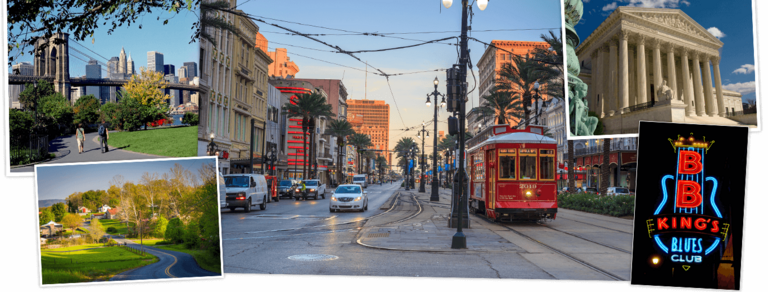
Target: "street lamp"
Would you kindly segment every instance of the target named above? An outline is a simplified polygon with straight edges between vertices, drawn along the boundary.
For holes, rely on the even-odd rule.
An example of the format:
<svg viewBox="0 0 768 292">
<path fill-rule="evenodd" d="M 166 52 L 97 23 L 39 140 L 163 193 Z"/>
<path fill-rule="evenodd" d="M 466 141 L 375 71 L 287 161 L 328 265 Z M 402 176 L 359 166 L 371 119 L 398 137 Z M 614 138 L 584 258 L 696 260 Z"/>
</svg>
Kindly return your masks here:
<svg viewBox="0 0 768 292">
<path fill-rule="evenodd" d="M 540 98 L 540 90 L 539 92 L 540 85 L 538 81 L 535 81 L 534 85 L 534 89 L 536 93 L 536 95 L 534 99 L 535 109 L 535 113 L 534 113 L 536 120 L 535 124 L 538 125 L 539 123 L 539 119 L 538 121 L 539 115 L 539 105 L 538 101 Z"/>
<path fill-rule="evenodd" d="M 217 144 L 214 142 L 215 134 L 214 132 L 211 132 L 209 136 L 211 141 L 210 142 L 207 147 L 207 155 L 212 156 L 218 156 L 219 154 L 219 150 Z"/>
<path fill-rule="evenodd" d="M 433 150 L 433 159 L 432 164 L 433 168 L 432 170 L 433 174 L 438 172 L 437 171 L 436 167 L 437 163 L 437 131 L 437 119 L 438 107 L 436 106 L 434 110 L 433 122 L 434 126 Z M 442 96 L 442 100 L 439 106 L 445 106 L 445 95 L 444 95 L 438 91 L 439 79 L 436 77 L 433 82 L 434 86 L 434 90 L 431 94 L 427 94 L 427 102 L 429 103 L 430 96 L 435 96 L 435 102 L 437 102 L 438 96 Z M 431 190 L 430 201 L 439 201 L 439 196 L 438 192 L 439 190 L 438 181 L 434 175 L 431 182 Z M 428 138 L 428 132 L 427 135 Z"/>
</svg>

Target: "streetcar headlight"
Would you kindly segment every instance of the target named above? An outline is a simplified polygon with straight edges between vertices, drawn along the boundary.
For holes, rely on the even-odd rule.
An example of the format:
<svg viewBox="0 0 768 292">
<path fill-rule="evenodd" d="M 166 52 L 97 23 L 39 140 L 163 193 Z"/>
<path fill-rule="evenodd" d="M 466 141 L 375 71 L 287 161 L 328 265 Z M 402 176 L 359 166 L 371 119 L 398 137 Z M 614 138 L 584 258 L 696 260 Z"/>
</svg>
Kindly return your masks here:
<svg viewBox="0 0 768 292">
<path fill-rule="evenodd" d="M 357 197 L 353 200 L 356 201 L 360 201 L 362 198 L 362 196 L 358 196 L 360 197 Z"/>
<path fill-rule="evenodd" d="M 531 197 L 532 195 L 531 191 L 529 190 L 530 191 L 526 191 L 526 195 L 527 197 Z"/>
</svg>

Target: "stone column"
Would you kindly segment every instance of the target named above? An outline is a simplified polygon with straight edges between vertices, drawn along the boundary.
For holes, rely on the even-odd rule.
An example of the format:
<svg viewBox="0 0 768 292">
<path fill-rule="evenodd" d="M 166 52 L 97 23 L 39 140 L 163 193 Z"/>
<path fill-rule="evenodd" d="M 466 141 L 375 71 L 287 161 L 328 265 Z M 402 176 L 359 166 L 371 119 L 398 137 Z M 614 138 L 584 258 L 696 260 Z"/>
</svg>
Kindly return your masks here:
<svg viewBox="0 0 768 292">
<path fill-rule="evenodd" d="M 676 70 L 674 46 L 671 42 L 667 46 L 668 83 L 670 87 L 674 93 L 674 99 L 678 99 L 679 93 L 677 86 L 676 74 Z"/>
<path fill-rule="evenodd" d="M 592 67 L 591 74 L 592 77 L 589 86 L 590 97 L 589 102 L 589 110 L 598 113 L 597 107 L 598 103 L 597 101 L 597 97 L 599 93 L 598 87 L 599 81 L 598 75 L 599 63 L 599 52 L 600 51 L 596 50 L 590 55 Z"/>
<path fill-rule="evenodd" d="M 609 101 L 610 89 L 609 55 L 609 49 L 606 47 L 601 47 L 600 50 L 600 68 L 602 73 L 600 74 L 601 86 L 601 98 L 600 105 L 601 117 L 605 117 L 608 113 L 610 109 L 608 101 Z"/>
<path fill-rule="evenodd" d="M 703 83 L 704 87 L 705 105 L 707 115 L 711 117 L 716 116 L 718 106 L 714 97 L 712 90 L 713 90 L 712 81 L 712 76 L 710 66 L 710 57 L 705 55 L 703 60 L 704 68 L 703 72 L 704 81 Z"/>
<path fill-rule="evenodd" d="M 700 60 L 700 52 L 692 52 L 694 58 L 693 62 L 694 68 L 694 93 L 696 113 L 697 116 L 702 116 L 705 114 L 705 110 L 704 91 L 702 87 L 701 65 Z"/>
<path fill-rule="evenodd" d="M 688 58 L 689 50 L 686 48 L 682 48 L 682 57 L 681 55 L 682 70 L 683 70 L 682 74 L 684 94 L 684 101 L 687 105 L 686 110 L 686 116 L 690 116 L 694 114 L 694 109 L 691 105 L 691 101 L 693 100 L 693 90 L 689 81 L 690 71 L 688 62 Z"/>
<path fill-rule="evenodd" d="M 645 46 L 645 37 L 641 35 L 638 39 L 637 50 L 637 84 L 638 92 L 637 103 L 639 104 L 648 102 L 646 77 L 647 75 L 646 69 Z"/>
<path fill-rule="evenodd" d="M 618 73 L 619 89 L 619 100 L 620 104 L 617 112 L 622 113 L 624 109 L 629 106 L 629 76 L 628 45 L 628 41 L 629 35 L 627 31 L 623 31 L 619 33 L 619 41 L 620 45 L 619 50 L 619 69 Z"/>
<path fill-rule="evenodd" d="M 636 68 L 635 54 L 633 49 L 631 47 L 628 52 L 629 58 L 629 69 L 628 67 L 629 73 L 629 106 L 637 105 L 637 93 L 636 82 L 637 78 L 635 76 L 637 71 Z"/>
<path fill-rule="evenodd" d="M 617 50 L 618 44 L 616 40 L 610 40 L 610 55 L 609 72 L 610 76 L 609 83 L 610 91 L 607 97 L 608 97 L 607 104 L 608 102 L 609 115 L 612 116 L 617 112 L 618 86 L 618 80 L 617 76 L 618 66 L 618 55 Z"/>
<path fill-rule="evenodd" d="M 713 63 L 713 67 L 715 78 L 716 96 L 717 94 L 718 112 L 719 116 L 724 117 L 726 116 L 727 110 L 724 104 L 723 92 L 721 78 L 719 65 L 720 57 L 718 56 L 712 59 Z"/>
<path fill-rule="evenodd" d="M 663 78 L 662 77 L 662 72 L 661 49 L 661 43 L 659 40 L 655 40 L 652 44 L 653 50 L 653 70 L 654 93 L 652 93 L 655 97 L 655 99 L 658 103 L 659 99 L 656 93 L 659 89 L 662 83 Z"/>
</svg>

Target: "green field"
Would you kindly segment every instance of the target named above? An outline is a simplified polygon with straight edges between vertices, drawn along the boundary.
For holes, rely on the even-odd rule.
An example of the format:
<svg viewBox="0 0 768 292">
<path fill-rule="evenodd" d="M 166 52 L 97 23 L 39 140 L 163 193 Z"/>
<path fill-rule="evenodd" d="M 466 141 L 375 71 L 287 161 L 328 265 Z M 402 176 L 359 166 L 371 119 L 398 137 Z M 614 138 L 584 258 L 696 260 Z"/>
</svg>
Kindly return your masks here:
<svg viewBox="0 0 768 292">
<path fill-rule="evenodd" d="M 80 282 L 106 281 L 115 275 L 127 270 L 147 265 L 156 262 L 157 258 L 151 255 L 141 256 L 129 251 L 126 247 L 114 246 L 95 249 L 69 252 L 51 252 L 47 250 L 41 252 L 42 278 L 43 284 L 73 283 Z"/>
<path fill-rule="evenodd" d="M 80 230 L 76 230 L 73 232 L 72 230 L 68 230 L 68 231 L 62 233 L 62 235 L 67 236 L 73 235 L 73 233 L 75 234 L 79 234 L 84 235 L 88 233 L 85 229 L 78 229 Z"/>
<path fill-rule="evenodd" d="M 221 268 L 221 260 L 219 257 L 215 257 L 208 252 L 204 250 L 190 250 L 185 248 L 183 244 L 179 244 L 175 245 L 171 245 L 155 246 L 156 248 L 174 251 L 183 252 L 192 255 L 200 267 L 206 270 L 217 273 L 222 273 Z"/>
<path fill-rule="evenodd" d="M 72 246 L 53 249 L 45 249 L 41 250 L 44 252 L 53 251 L 68 251 L 86 249 L 95 248 L 99 248 L 104 246 L 104 244 L 87 244 L 83 245 L 74 245 Z"/>
<path fill-rule="evenodd" d="M 145 238 L 142 240 L 135 238 L 127 238 L 137 244 L 143 243 L 143 245 L 148 246 L 152 246 L 156 245 L 156 244 L 164 241 L 164 239 L 146 238 Z"/>
<path fill-rule="evenodd" d="M 125 223 L 121 223 L 120 220 L 110 219 L 100 219 L 99 222 L 103 225 L 105 232 L 109 227 L 113 227 L 117 229 L 118 231 L 117 233 L 109 232 L 106 233 L 113 235 L 120 234 L 127 234 L 128 232 L 128 227 Z"/>
<path fill-rule="evenodd" d="M 197 126 L 186 127 L 166 128 L 136 131 L 130 132 L 125 131 L 121 132 L 110 133 L 108 142 L 110 149 L 121 148 L 129 151 L 171 157 L 188 157 L 197 156 Z"/>
</svg>

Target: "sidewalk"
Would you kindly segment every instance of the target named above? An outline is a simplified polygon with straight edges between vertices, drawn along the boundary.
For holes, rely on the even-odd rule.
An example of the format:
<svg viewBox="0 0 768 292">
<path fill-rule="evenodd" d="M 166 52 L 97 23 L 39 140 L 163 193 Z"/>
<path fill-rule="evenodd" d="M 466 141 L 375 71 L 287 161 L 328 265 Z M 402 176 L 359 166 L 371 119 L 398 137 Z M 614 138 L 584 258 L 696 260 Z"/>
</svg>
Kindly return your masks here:
<svg viewBox="0 0 768 292">
<path fill-rule="evenodd" d="M 467 238 L 467 249 L 451 249 L 452 236 L 456 233 L 456 228 L 447 228 L 450 210 L 450 190 L 441 188 L 439 192 L 440 202 L 430 202 L 430 192 L 422 193 L 400 190 L 400 196 L 391 210 L 381 215 L 368 220 L 360 233 L 357 243 L 367 247 L 383 249 L 409 251 L 444 252 L 491 251 L 505 251 L 520 252 L 525 250 L 495 232 L 488 222 L 473 216 L 469 216 L 471 228 L 462 230 Z M 420 207 L 423 211 L 416 216 L 407 220 L 400 221 L 418 212 Z M 414 195 L 418 201 L 413 200 Z"/>
</svg>

